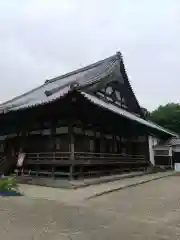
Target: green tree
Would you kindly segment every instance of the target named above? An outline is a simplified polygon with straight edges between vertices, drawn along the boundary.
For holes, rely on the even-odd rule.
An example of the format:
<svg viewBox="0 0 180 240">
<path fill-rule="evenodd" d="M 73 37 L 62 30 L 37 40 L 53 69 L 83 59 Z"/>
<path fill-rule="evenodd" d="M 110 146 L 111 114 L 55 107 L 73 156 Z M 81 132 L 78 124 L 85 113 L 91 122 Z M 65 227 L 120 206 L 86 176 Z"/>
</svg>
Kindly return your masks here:
<svg viewBox="0 0 180 240">
<path fill-rule="evenodd" d="M 149 119 L 154 122 L 164 127 L 165 128 L 169 129 L 175 132 L 180 133 L 180 104 L 173 103 L 169 103 L 163 106 L 160 106 L 150 114 Z"/>
</svg>

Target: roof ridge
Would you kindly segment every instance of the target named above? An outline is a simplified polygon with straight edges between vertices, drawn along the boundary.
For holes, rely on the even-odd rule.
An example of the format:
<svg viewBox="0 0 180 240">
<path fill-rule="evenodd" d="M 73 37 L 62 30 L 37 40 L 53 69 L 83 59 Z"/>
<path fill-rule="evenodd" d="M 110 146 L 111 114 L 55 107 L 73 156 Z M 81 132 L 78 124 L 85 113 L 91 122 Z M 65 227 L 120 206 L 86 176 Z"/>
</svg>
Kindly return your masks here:
<svg viewBox="0 0 180 240">
<path fill-rule="evenodd" d="M 117 55 L 120 52 L 116 52 L 118 53 L 114 55 L 111 56 L 93 63 L 86 66 L 72 71 L 59 76 L 49 80 L 45 80 L 48 82 L 45 84 L 51 83 L 53 82 L 69 76 L 85 71 L 95 67 L 99 65 L 105 61 L 109 60 L 109 61 L 113 59 L 117 58 Z"/>
<path fill-rule="evenodd" d="M 46 82 L 26 92 L 11 99 L 0 103 L 0 107 L 4 107 L 3 106 L 10 103 L 15 100 L 19 99 L 19 98 L 27 95 L 39 89 L 45 85 L 49 85 L 48 84 L 64 78 L 72 75 L 75 74 L 82 72 L 97 66 L 106 61 L 117 58 L 122 53 L 118 52 L 117 53 L 111 56 L 93 63 L 86 66 L 72 71 L 49 80 L 46 80 Z"/>
<path fill-rule="evenodd" d="M 79 88 L 84 88 L 84 87 L 92 84 L 93 83 L 98 81 L 103 78 L 101 73 L 101 76 L 96 76 L 95 78 L 91 79 L 85 83 L 84 84 L 80 84 L 79 86 L 79 83 L 75 81 L 72 83 L 66 83 L 62 86 L 58 86 L 46 91 L 45 92 L 46 96 L 47 96 L 51 95 L 55 93 L 61 89 L 68 86 L 69 84 L 70 86 L 70 88 L 78 89 Z M 107 70 L 107 73 L 105 74 L 109 75 L 113 70 L 113 67 L 115 63 L 115 59 L 112 65 L 112 62 L 111 65 Z"/>
</svg>

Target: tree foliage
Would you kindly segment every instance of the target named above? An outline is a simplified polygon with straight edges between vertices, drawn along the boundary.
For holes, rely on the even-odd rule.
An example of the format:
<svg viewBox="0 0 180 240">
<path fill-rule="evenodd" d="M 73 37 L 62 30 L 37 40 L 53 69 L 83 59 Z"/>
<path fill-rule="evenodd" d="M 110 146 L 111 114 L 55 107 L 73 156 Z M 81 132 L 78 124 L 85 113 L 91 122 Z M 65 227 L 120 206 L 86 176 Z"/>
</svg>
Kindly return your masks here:
<svg viewBox="0 0 180 240">
<path fill-rule="evenodd" d="M 164 127 L 165 128 L 169 129 L 175 132 L 180 133 L 180 104 L 173 103 L 169 103 L 163 106 L 160 106 L 150 114 L 149 119 L 154 122 Z"/>
</svg>

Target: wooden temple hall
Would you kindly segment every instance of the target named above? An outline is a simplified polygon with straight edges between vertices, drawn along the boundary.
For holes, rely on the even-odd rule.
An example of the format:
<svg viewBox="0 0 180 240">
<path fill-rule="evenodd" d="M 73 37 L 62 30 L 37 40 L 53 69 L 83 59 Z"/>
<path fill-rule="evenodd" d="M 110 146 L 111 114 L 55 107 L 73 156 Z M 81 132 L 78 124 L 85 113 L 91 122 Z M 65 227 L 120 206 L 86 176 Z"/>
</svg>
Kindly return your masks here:
<svg viewBox="0 0 180 240">
<path fill-rule="evenodd" d="M 49 177 L 56 178 L 61 177 L 74 178 L 107 174 L 144 169 L 150 166 L 149 155 L 149 145 L 148 138 L 150 135 L 165 139 L 171 138 L 174 134 L 167 130 L 147 120 L 144 112 L 140 106 L 133 91 L 127 76 L 123 62 L 122 56 L 119 52 L 112 56 L 83 68 L 49 80 L 46 80 L 44 84 L 30 91 L 12 99 L 0 105 L 0 173 L 6 175 L 14 172 L 15 169 L 19 169 L 19 174 L 40 177 Z"/>
</svg>

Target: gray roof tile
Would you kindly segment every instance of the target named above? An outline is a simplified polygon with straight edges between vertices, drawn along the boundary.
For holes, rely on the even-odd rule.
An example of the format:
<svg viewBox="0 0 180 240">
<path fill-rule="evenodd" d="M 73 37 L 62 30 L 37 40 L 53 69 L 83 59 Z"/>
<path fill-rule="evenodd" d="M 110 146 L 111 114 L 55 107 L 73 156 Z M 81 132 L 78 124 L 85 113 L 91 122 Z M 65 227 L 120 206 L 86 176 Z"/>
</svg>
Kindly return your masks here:
<svg viewBox="0 0 180 240">
<path fill-rule="evenodd" d="M 176 136 L 178 135 L 174 133 L 154 123 L 141 118 L 123 109 L 118 106 L 116 106 L 113 104 L 109 102 L 106 102 L 101 99 L 97 98 L 97 97 L 84 92 L 83 91 L 83 96 L 93 103 L 101 107 L 113 112 L 131 120 L 135 121 L 141 124 L 146 126 L 157 130 L 163 132 L 172 136 Z"/>
<path fill-rule="evenodd" d="M 76 83 L 81 87 L 101 79 L 107 75 L 112 71 L 114 65 L 118 64 L 118 60 L 116 55 L 98 62 L 81 69 L 72 72 L 50 80 L 46 81 L 46 83 L 24 94 L 4 103 L 0 104 L 0 112 L 6 111 L 4 112 L 12 111 L 37 105 L 46 103 L 56 99 L 62 96 L 70 91 L 71 84 Z M 51 94 L 47 94 L 48 92 L 53 93 Z"/>
<path fill-rule="evenodd" d="M 168 130 L 165 129 L 160 126 L 153 123 L 145 120 L 125 110 L 110 103 L 108 103 L 96 97 L 82 91 L 82 87 L 86 86 L 90 84 L 98 81 L 110 74 L 117 66 L 121 57 L 119 53 L 117 54 L 93 64 L 86 67 L 69 73 L 46 81 L 44 84 L 24 94 L 4 103 L 0 104 L 0 113 L 5 112 L 11 111 L 15 111 L 31 107 L 38 105 L 47 103 L 66 95 L 72 90 L 71 88 L 72 84 L 77 84 L 79 92 L 87 99 L 93 103 L 108 110 L 120 115 L 124 117 L 137 122 L 146 126 L 160 131 L 173 136 L 177 136 L 177 135 Z"/>
</svg>

